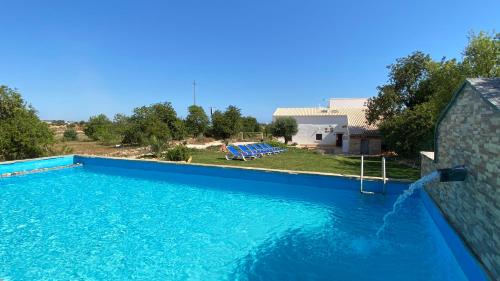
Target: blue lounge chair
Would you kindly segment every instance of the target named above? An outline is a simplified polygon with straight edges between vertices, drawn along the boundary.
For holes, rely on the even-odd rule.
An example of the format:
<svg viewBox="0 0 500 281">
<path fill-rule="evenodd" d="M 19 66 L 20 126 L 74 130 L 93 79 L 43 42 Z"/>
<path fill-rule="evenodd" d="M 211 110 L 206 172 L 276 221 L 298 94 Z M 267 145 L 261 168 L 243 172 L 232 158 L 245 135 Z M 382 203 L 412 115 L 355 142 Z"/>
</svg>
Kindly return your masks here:
<svg viewBox="0 0 500 281">
<path fill-rule="evenodd" d="M 266 147 L 262 147 L 262 146 L 256 143 L 248 145 L 247 146 L 254 150 L 260 151 L 265 154 L 267 155 L 271 155 L 276 153 L 273 150 Z"/>
<path fill-rule="evenodd" d="M 260 143 L 259 145 L 264 148 L 266 148 L 270 150 L 275 154 L 277 154 L 283 152 L 280 148 L 274 147 L 264 143 Z"/>
<path fill-rule="evenodd" d="M 245 161 L 254 159 L 257 157 L 254 155 L 248 155 L 247 153 L 240 151 L 234 147 L 232 146 L 227 146 L 228 151 L 229 153 L 225 155 L 225 158 L 228 160 L 241 160 Z"/>
<path fill-rule="evenodd" d="M 286 149 L 278 148 L 279 147 L 274 147 L 266 143 L 262 143 L 261 145 L 265 147 L 267 147 L 276 151 L 279 153 L 286 151 Z"/>
<path fill-rule="evenodd" d="M 243 152 L 248 154 L 249 155 L 253 155 L 257 157 L 262 157 L 263 155 L 264 154 L 258 151 L 254 151 L 250 149 L 244 145 L 238 145 L 238 146 L 241 150 Z"/>
</svg>

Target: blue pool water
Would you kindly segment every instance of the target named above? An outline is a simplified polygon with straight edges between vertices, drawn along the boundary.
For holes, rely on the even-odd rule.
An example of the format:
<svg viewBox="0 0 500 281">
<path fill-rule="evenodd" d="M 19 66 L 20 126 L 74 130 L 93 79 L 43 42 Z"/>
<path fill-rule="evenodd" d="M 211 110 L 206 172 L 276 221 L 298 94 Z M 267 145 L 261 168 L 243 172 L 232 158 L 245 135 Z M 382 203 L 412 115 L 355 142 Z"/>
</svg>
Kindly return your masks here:
<svg viewBox="0 0 500 281">
<path fill-rule="evenodd" d="M 251 178 L 239 179 L 217 176 L 217 170 L 211 170 L 212 176 L 150 171 L 84 164 L 79 167 L 0 179 L 0 279 L 7 280 L 385 280 L 466 280 L 465 276 L 419 198 L 413 196 L 406 201 L 400 211 L 391 218 L 382 238 L 377 238 L 376 231 L 381 225 L 383 215 L 391 209 L 397 195 L 367 196 L 334 184 L 330 188 L 257 180 Z"/>
</svg>

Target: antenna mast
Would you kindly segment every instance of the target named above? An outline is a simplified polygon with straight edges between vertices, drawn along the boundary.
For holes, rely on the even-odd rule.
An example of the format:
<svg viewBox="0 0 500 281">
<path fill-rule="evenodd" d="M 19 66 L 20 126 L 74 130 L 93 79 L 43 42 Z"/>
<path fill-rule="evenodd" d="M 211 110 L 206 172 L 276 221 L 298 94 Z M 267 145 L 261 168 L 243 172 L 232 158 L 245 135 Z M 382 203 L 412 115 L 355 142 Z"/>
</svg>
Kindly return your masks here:
<svg viewBox="0 0 500 281">
<path fill-rule="evenodd" d="M 197 81 L 193 80 L 193 105 L 196 105 L 196 82 Z"/>
</svg>

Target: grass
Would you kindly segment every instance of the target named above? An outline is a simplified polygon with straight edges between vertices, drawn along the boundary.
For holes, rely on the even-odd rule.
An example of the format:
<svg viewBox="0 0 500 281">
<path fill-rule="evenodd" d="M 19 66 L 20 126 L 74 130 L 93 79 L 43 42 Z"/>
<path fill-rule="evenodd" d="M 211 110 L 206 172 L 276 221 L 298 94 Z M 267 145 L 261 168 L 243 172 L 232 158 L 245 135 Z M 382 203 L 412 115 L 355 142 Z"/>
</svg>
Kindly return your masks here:
<svg viewBox="0 0 500 281">
<path fill-rule="evenodd" d="M 290 148 L 287 152 L 250 161 L 226 160 L 223 153 L 216 148 L 210 148 L 202 150 L 192 149 L 192 163 L 196 163 L 226 165 L 245 167 L 253 167 L 273 169 L 332 173 L 354 175 L 360 175 L 360 156 L 353 156 L 323 155 L 314 151 L 294 148 Z M 117 148 L 113 146 L 105 146 L 96 142 L 82 141 L 73 141 L 55 144 L 59 150 L 62 146 L 67 146 L 72 149 L 72 153 L 79 154 L 89 154 L 106 156 L 127 157 L 140 157 L 144 151 L 133 147 L 127 147 Z M 420 175 L 419 170 L 397 162 L 394 160 L 387 160 L 386 165 L 387 174 L 388 178 L 414 180 L 418 179 Z M 365 176 L 372 176 L 381 177 L 381 157 L 369 157 L 365 159 Z"/>
<path fill-rule="evenodd" d="M 358 156 L 323 155 L 314 151 L 291 148 L 287 152 L 276 155 L 264 157 L 250 161 L 243 161 L 233 160 L 229 161 L 224 158 L 224 153 L 213 149 L 197 150 L 192 150 L 192 163 L 214 164 L 247 167 L 253 167 L 275 169 L 318 172 L 333 173 L 355 175 L 359 175 L 361 158 Z M 387 177 L 397 179 L 417 180 L 420 175 L 419 169 L 414 168 L 398 163 L 394 160 L 387 160 L 386 165 Z M 371 176 L 381 177 L 381 157 L 365 157 L 364 166 L 364 175 Z"/>
</svg>

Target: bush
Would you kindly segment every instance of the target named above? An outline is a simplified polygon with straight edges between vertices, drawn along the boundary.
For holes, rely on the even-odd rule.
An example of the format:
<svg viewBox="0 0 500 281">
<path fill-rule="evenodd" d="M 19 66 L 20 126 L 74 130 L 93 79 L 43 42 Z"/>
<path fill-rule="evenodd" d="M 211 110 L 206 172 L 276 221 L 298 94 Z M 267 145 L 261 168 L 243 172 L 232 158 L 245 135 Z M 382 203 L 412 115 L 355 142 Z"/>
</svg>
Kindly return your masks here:
<svg viewBox="0 0 500 281">
<path fill-rule="evenodd" d="M 156 158 L 160 158 L 168 148 L 168 143 L 153 136 L 149 141 L 149 147 L 151 152 Z"/>
<path fill-rule="evenodd" d="M 287 146 L 286 144 L 275 140 L 269 140 L 271 141 L 266 141 L 266 143 L 272 146 L 277 147 L 286 148 Z"/>
<path fill-rule="evenodd" d="M 165 158 L 170 161 L 188 161 L 191 156 L 190 150 L 185 146 L 183 145 L 177 145 L 177 146 L 167 151 L 166 156 Z"/>
<path fill-rule="evenodd" d="M 77 132 L 74 129 L 70 128 L 71 129 L 66 129 L 63 134 L 63 140 L 66 141 L 74 141 L 78 140 Z"/>
</svg>

